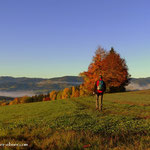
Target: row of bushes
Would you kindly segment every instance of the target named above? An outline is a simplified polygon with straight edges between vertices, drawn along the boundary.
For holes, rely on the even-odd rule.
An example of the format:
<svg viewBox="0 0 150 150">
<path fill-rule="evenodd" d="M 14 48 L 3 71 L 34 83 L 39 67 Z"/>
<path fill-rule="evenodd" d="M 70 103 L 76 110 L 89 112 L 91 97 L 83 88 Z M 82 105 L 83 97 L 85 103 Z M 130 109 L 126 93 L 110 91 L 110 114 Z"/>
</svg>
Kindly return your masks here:
<svg viewBox="0 0 150 150">
<path fill-rule="evenodd" d="M 1 102 L 0 105 L 2 106 L 7 105 L 11 105 L 25 103 L 36 102 L 43 101 L 47 101 L 61 99 L 65 99 L 75 97 L 84 96 L 86 95 L 84 90 L 83 85 L 79 85 L 81 86 L 71 86 L 73 87 L 62 89 L 64 90 L 56 91 L 54 90 L 47 94 L 43 94 L 37 95 L 30 97 L 28 96 L 18 97 L 13 100 L 9 102 Z"/>
</svg>

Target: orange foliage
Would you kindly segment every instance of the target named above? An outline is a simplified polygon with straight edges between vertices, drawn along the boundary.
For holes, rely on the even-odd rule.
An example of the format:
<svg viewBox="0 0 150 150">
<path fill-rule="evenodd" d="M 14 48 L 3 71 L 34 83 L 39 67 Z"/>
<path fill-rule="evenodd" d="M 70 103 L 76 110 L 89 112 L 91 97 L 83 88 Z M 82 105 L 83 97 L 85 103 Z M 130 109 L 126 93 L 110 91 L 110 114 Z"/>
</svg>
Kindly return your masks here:
<svg viewBox="0 0 150 150">
<path fill-rule="evenodd" d="M 76 90 L 74 86 L 73 85 L 71 89 L 72 91 L 71 97 L 75 97 L 75 90 Z"/>
<path fill-rule="evenodd" d="M 56 100 L 57 94 L 57 92 L 55 91 L 51 91 L 50 96 L 51 101 L 52 100 Z"/>
<path fill-rule="evenodd" d="M 79 74 L 84 78 L 83 88 L 84 86 L 85 93 L 89 94 L 93 92 L 94 84 L 98 79 L 100 74 L 101 76 L 102 74 L 104 80 L 106 84 L 106 86 L 109 90 L 113 88 L 118 88 L 122 86 L 123 87 L 128 83 L 130 75 L 128 73 L 128 69 L 125 60 L 120 57 L 120 55 L 115 52 L 113 48 L 108 52 L 106 52 L 103 48 L 99 47 L 96 51 L 91 64 L 89 65 L 88 69 L 89 70 Z"/>
<path fill-rule="evenodd" d="M 86 95 L 84 85 L 82 83 L 79 88 L 79 95 L 81 96 L 85 96 Z"/>
<path fill-rule="evenodd" d="M 84 80 L 83 87 L 84 87 L 84 91 L 87 95 L 89 92 L 92 93 L 94 85 L 100 74 L 102 73 L 103 61 L 106 56 L 107 53 L 106 52 L 103 48 L 99 47 L 95 53 L 95 56 L 94 56 L 91 64 L 89 65 L 88 69 L 89 70 L 79 74 L 81 75 L 79 76 L 82 76 Z"/>
<path fill-rule="evenodd" d="M 71 97 L 79 97 L 80 93 L 79 88 L 78 88 L 74 86 L 73 85 L 71 89 L 72 91 Z"/>
<path fill-rule="evenodd" d="M 108 87 L 118 87 L 122 85 L 126 85 L 128 82 L 128 78 L 130 77 L 128 73 L 128 69 L 126 63 L 124 59 L 120 58 L 120 55 L 116 53 L 112 48 L 111 50 L 105 59 L 103 64 L 103 69 L 105 81 L 106 82 Z"/>
<path fill-rule="evenodd" d="M 14 100 L 9 103 L 9 105 L 18 104 L 20 103 L 20 98 L 15 98 Z"/>
<path fill-rule="evenodd" d="M 29 98 L 31 97 L 28 96 L 24 96 L 20 98 L 20 103 L 28 103 L 29 102 Z"/>
<path fill-rule="evenodd" d="M 49 97 L 45 97 L 44 96 L 43 101 L 50 101 L 50 98 Z"/>
<path fill-rule="evenodd" d="M 62 99 L 62 95 L 63 91 L 58 91 L 57 96 L 56 100 L 57 99 Z"/>
<path fill-rule="evenodd" d="M 77 88 L 75 91 L 74 97 L 79 97 L 80 96 L 80 92 Z"/>
<path fill-rule="evenodd" d="M 1 102 L 1 106 L 5 106 L 9 104 L 7 102 L 3 102 L 2 104 Z"/>
<path fill-rule="evenodd" d="M 69 88 L 65 88 L 63 91 L 62 95 L 62 99 L 65 99 L 70 97 L 71 93 L 70 89 Z"/>
</svg>

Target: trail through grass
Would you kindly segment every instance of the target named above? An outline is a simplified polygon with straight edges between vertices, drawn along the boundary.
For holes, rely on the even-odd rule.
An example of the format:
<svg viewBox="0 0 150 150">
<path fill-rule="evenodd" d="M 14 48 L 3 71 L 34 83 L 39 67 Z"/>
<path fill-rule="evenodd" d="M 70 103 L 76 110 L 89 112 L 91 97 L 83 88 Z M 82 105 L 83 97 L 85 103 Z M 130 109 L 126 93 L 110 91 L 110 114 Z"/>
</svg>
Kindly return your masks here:
<svg viewBox="0 0 150 150">
<path fill-rule="evenodd" d="M 146 90 L 148 91 L 131 92 L 111 94 L 104 94 L 103 112 L 99 112 L 95 110 L 95 98 L 94 96 L 52 101 L 13 105 L 0 107 L 0 143 L 27 143 L 29 144 L 28 148 L 35 149 L 84 149 L 84 145 L 89 144 L 91 145 L 86 149 L 146 149 L 150 148 L 150 90 Z M 17 147 L 17 150 L 22 148 Z M 15 149 L 16 147 L 10 147 Z"/>
</svg>

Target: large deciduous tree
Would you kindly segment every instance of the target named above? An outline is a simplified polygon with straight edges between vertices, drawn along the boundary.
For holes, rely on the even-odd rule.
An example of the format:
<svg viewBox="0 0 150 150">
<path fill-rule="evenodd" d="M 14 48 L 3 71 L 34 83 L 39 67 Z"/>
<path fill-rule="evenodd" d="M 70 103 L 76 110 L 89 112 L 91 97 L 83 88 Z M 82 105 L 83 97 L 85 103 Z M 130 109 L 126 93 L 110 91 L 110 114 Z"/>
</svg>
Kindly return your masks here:
<svg viewBox="0 0 150 150">
<path fill-rule="evenodd" d="M 121 58 L 119 54 L 112 48 L 111 49 L 107 55 L 104 60 L 103 67 L 103 71 L 104 75 L 103 75 L 109 91 L 111 92 L 120 91 L 125 91 L 125 87 L 129 82 L 130 75 L 129 75 L 128 71 L 128 67 L 127 67 L 125 59 Z"/>
<path fill-rule="evenodd" d="M 100 74 L 101 75 L 102 75 L 107 87 L 107 91 L 111 92 L 114 91 L 121 91 L 125 90 L 124 86 L 128 84 L 129 78 L 130 76 L 128 72 L 128 68 L 124 59 L 122 59 L 118 53 L 117 54 L 113 48 L 108 52 L 102 48 L 100 46 L 96 51 L 92 61 L 88 68 L 88 71 L 87 71 L 80 73 L 84 80 L 83 86 L 84 86 L 86 93 L 92 93 L 94 85 L 94 84 L 98 79 Z"/>
<path fill-rule="evenodd" d="M 80 76 L 82 76 L 84 80 L 83 87 L 81 88 L 84 88 L 85 93 L 92 93 L 94 85 L 94 84 L 98 78 L 99 76 L 102 72 L 103 61 L 105 58 L 107 53 L 103 48 L 99 47 L 96 51 L 91 63 L 88 68 L 88 71 L 87 71 L 80 73 Z"/>
</svg>

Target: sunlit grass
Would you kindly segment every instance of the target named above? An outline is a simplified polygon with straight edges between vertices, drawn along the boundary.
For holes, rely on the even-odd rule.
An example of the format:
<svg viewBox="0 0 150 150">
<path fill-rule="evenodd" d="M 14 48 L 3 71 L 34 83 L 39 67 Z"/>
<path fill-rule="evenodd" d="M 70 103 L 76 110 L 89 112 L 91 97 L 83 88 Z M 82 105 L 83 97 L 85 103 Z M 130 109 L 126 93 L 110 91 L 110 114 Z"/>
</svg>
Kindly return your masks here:
<svg viewBox="0 0 150 150">
<path fill-rule="evenodd" d="M 88 145 L 88 149 L 119 149 L 146 149 L 150 148 L 150 90 L 144 91 L 132 92 L 109 94 L 105 94 L 104 97 L 103 108 L 103 112 L 99 112 L 95 110 L 95 96 L 75 98 L 65 100 L 61 100 L 42 102 L 4 106 L 0 106 L 0 143 L 28 143 L 30 148 L 35 149 L 84 149 L 84 145 Z"/>
</svg>

